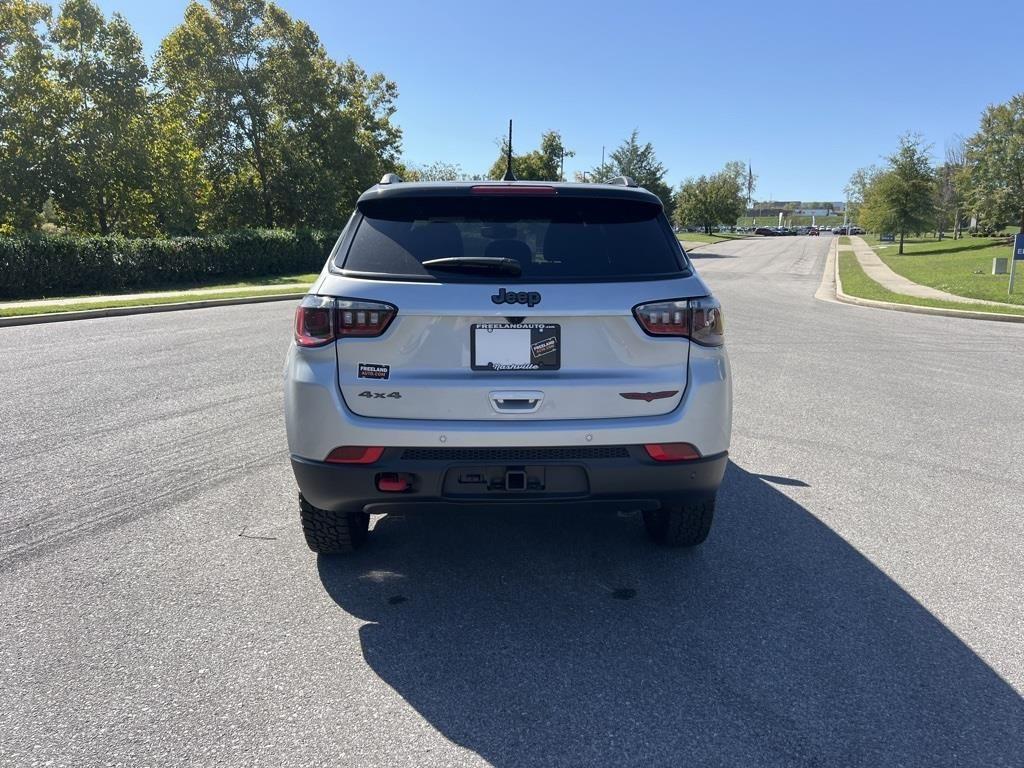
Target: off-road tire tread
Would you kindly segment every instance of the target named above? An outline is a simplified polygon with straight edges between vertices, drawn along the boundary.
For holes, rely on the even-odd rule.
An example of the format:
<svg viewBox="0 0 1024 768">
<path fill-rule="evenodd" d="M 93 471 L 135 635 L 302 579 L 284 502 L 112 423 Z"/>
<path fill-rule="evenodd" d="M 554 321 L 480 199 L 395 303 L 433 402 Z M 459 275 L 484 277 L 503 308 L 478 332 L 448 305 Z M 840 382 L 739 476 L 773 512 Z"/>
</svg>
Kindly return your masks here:
<svg viewBox="0 0 1024 768">
<path fill-rule="evenodd" d="M 698 545 L 705 541 L 711 529 L 714 514 L 715 500 L 711 498 L 700 502 L 666 504 L 660 509 L 643 513 L 644 524 L 650 538 L 656 543 L 671 547 L 689 547 Z"/>
<path fill-rule="evenodd" d="M 315 507 L 299 495 L 300 516 L 306 543 L 313 552 L 324 554 L 337 554 L 354 552 L 364 544 L 368 534 L 369 515 L 361 511 L 339 511 L 323 510 Z"/>
</svg>

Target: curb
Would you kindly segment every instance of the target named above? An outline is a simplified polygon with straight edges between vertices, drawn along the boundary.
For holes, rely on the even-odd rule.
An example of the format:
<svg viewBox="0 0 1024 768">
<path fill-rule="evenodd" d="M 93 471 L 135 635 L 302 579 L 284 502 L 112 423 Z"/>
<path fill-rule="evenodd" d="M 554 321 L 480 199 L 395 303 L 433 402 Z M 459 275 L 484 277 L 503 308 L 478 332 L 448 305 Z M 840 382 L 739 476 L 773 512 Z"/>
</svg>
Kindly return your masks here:
<svg viewBox="0 0 1024 768">
<path fill-rule="evenodd" d="M 862 298 L 843 293 L 839 270 L 839 248 L 837 240 L 834 270 L 834 274 L 836 294 L 835 299 L 840 302 L 852 305 L 919 314 L 1001 322 L 1024 323 L 1024 315 L 982 312 L 967 310 L 959 310 L 911 304 L 903 304 Z"/>
<path fill-rule="evenodd" d="M 99 318 L 200 309 L 205 308 L 301 299 L 306 295 L 307 291 L 297 293 L 277 294 L 219 299 L 213 299 L 127 307 L 112 308 L 0 317 L 0 327 L 7 327 Z"/>
</svg>

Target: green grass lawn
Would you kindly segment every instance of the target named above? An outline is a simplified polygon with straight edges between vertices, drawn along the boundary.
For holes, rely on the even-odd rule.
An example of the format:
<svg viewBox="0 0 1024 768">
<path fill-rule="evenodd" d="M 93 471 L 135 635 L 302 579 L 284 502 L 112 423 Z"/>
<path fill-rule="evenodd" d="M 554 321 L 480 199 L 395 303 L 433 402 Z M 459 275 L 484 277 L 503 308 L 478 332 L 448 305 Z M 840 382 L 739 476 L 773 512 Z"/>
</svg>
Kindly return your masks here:
<svg viewBox="0 0 1024 768">
<path fill-rule="evenodd" d="M 686 232 L 677 233 L 677 238 L 682 241 L 686 241 L 708 243 L 715 243 L 728 240 L 743 239 L 750 236 L 749 234 L 739 233 L 715 233 L 708 235 L 702 232 L 696 232 L 692 233 Z"/>
<path fill-rule="evenodd" d="M 892 270 L 914 282 L 965 297 L 1024 305 L 1024 270 L 1018 262 L 1018 278 L 1013 297 L 1007 295 L 1008 275 L 992 275 L 992 259 L 997 256 L 1008 257 L 1012 254 L 1010 242 L 996 238 L 976 237 L 969 236 L 960 240 L 924 238 L 905 241 L 904 255 L 898 255 L 898 244 L 879 242 L 875 236 L 867 239 L 878 255 Z"/>
<path fill-rule="evenodd" d="M 254 287 L 295 284 L 299 283 L 310 284 L 318 277 L 320 273 L 304 273 L 290 275 L 266 277 L 258 277 L 239 281 L 223 280 L 219 281 L 215 280 L 200 284 L 190 283 L 173 283 L 163 284 L 158 286 L 119 291 L 111 295 L 122 294 L 156 293 L 167 291 L 172 291 L 176 292 L 212 289 L 240 289 Z M 71 299 L 88 298 L 97 294 L 78 294 L 66 296 L 40 296 L 25 300 L 37 301 L 45 299 Z M 0 299 L 0 303 L 8 303 L 16 299 Z"/>
<path fill-rule="evenodd" d="M 71 304 L 33 304 L 25 306 L 0 307 L 0 317 L 18 316 L 153 305 L 222 299 L 245 298 L 275 295 L 273 290 L 257 290 L 262 286 L 282 286 L 281 293 L 294 293 L 302 290 L 287 286 L 298 285 L 307 287 L 317 278 L 318 273 L 303 274 L 257 279 L 227 284 L 222 283 L 171 289 L 180 292 L 173 295 L 158 295 L 145 298 L 128 299 L 111 296 L 106 299 L 97 296 L 93 301 L 78 302 Z M 202 292 L 208 288 L 226 289 L 213 294 Z M 156 293 L 139 290 L 131 293 Z M 184 295 L 179 291 L 187 291 Z"/>
<path fill-rule="evenodd" d="M 949 302 L 911 297 L 890 292 L 874 281 L 864 272 L 852 251 L 840 251 L 839 255 L 839 271 L 843 292 L 850 295 L 862 298 L 901 304 L 913 305 L 983 312 L 1021 315 L 1024 316 L 1024 307 L 1012 307 L 1002 308 L 989 305 Z"/>
</svg>

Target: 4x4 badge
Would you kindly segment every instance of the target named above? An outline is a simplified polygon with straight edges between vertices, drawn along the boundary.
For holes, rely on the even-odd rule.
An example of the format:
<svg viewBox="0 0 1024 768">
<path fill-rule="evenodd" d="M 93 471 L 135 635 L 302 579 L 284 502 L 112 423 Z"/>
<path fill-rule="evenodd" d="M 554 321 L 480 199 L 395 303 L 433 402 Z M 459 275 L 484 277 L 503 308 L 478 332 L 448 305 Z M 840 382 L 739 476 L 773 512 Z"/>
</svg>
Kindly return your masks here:
<svg viewBox="0 0 1024 768">
<path fill-rule="evenodd" d="M 541 294 L 535 291 L 525 292 L 508 291 L 504 288 L 500 288 L 497 294 L 491 296 L 492 302 L 496 304 L 525 304 L 532 307 L 541 301 Z"/>
</svg>

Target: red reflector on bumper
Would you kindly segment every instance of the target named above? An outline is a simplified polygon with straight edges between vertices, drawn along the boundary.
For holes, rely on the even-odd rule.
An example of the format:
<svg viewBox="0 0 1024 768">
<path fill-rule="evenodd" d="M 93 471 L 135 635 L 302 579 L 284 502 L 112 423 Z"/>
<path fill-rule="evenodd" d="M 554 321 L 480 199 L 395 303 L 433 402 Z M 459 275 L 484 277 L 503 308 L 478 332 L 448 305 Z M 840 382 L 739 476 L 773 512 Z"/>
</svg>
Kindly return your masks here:
<svg viewBox="0 0 1024 768">
<path fill-rule="evenodd" d="M 325 460 L 327 463 L 371 464 L 377 461 L 383 453 L 384 447 L 346 446 L 342 446 L 332 450 Z"/>
<path fill-rule="evenodd" d="M 701 454 L 692 444 L 686 443 L 670 443 L 668 444 L 646 444 L 644 447 L 650 457 L 656 461 L 669 462 L 689 461 L 701 458 Z"/>
<path fill-rule="evenodd" d="M 410 476 L 406 474 L 390 473 L 381 473 L 377 479 L 377 490 L 384 492 L 402 492 L 410 489 L 412 484 Z"/>
</svg>

